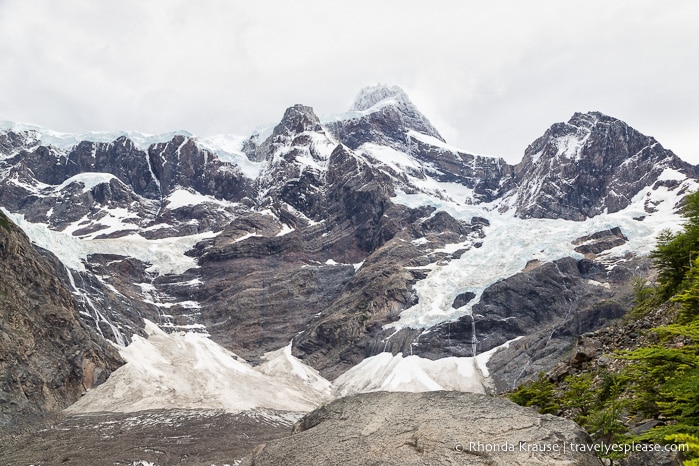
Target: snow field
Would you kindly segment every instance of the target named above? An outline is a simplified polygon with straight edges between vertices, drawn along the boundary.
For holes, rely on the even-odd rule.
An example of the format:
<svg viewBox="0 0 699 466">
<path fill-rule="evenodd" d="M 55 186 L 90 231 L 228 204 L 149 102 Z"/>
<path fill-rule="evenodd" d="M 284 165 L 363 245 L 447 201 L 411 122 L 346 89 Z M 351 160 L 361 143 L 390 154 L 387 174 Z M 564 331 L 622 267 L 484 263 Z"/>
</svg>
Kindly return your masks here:
<svg viewBox="0 0 699 466">
<path fill-rule="evenodd" d="M 400 352 L 396 356 L 386 352 L 367 358 L 337 378 L 333 383 L 333 393 L 338 397 L 359 393 L 378 391 L 400 391 L 415 392 L 445 390 L 479 393 L 486 393 L 491 386 L 487 364 L 492 355 L 500 349 L 508 347 L 517 338 L 474 357 L 449 357 L 436 360 L 431 360 L 414 355 L 404 356 Z"/>
<path fill-rule="evenodd" d="M 66 411 L 72 413 L 104 411 L 132 412 L 151 409 L 218 409 L 230 412 L 240 412 L 260 408 L 304 412 L 312 409 L 330 397 L 330 383 L 324 380 L 315 370 L 304 365 L 290 355 L 290 346 L 267 355 L 267 362 L 256 368 L 201 334 L 185 332 L 166 334 L 155 323 L 145 320 L 148 339 L 134 335 L 131 345 L 120 349 L 120 354 L 128 362 L 113 373 L 105 383 L 87 393 Z"/>
<path fill-rule="evenodd" d="M 306 412 L 331 399 L 356 393 L 375 391 L 411 391 L 452 390 L 485 393 L 489 386 L 487 361 L 500 347 L 472 358 L 446 358 L 435 361 L 414 356 L 393 355 L 384 353 L 368 358 L 339 377 L 332 383 L 291 354 L 291 343 L 285 347 L 265 354 L 263 363 L 256 368 L 202 334 L 189 332 L 166 333 L 147 319 L 144 324 L 149 338 L 134 335 L 130 346 L 120 348 L 120 353 L 127 363 L 113 373 L 105 383 L 89 391 L 77 402 L 65 410 L 69 413 L 80 413 L 106 411 L 119 412 L 132 412 L 155 409 L 206 409 L 242 412 L 253 410 L 273 410 Z"/>
</svg>

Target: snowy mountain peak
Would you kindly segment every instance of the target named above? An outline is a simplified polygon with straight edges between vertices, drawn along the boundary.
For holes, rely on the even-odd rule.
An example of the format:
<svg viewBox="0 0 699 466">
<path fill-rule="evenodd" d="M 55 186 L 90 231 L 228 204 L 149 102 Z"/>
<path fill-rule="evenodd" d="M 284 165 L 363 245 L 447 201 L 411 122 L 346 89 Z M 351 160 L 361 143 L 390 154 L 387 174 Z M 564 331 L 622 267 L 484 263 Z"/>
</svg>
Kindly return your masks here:
<svg viewBox="0 0 699 466">
<path fill-rule="evenodd" d="M 313 165 L 313 161 L 326 160 L 337 143 L 328 137 L 318 117 L 314 112 L 312 107 L 296 104 L 286 110 L 279 124 L 275 126 L 272 134 L 268 137 L 258 146 L 254 147 L 255 142 L 251 139 L 254 149 L 249 151 L 252 159 L 258 161 L 268 161 L 272 165 L 277 165 L 283 158 L 287 162 L 301 158 L 307 158 Z"/>
<path fill-rule="evenodd" d="M 525 151 L 524 164 L 530 156 L 537 160 L 539 155 L 556 158 L 560 157 L 577 162 L 587 158 L 593 151 L 603 154 L 607 164 L 613 161 L 617 164 L 637 155 L 646 148 L 657 144 L 656 140 L 639 132 L 623 121 L 599 112 L 595 111 L 584 113 L 576 112 L 567 123 L 555 123 Z M 676 157 L 669 151 L 665 151 L 666 157 Z"/>
<path fill-rule="evenodd" d="M 401 87 L 394 85 L 377 84 L 372 86 L 368 86 L 360 90 L 350 110 L 353 111 L 364 111 L 369 109 L 380 103 L 394 103 L 405 106 L 413 106 L 408 96 Z"/>
<path fill-rule="evenodd" d="M 411 101 L 406 93 L 400 87 L 380 84 L 363 88 L 357 96 L 354 103 L 349 111 L 343 114 L 324 117 L 323 122 L 335 138 L 351 149 L 355 149 L 366 143 L 373 143 L 383 145 L 402 152 L 410 152 L 408 133 L 413 132 L 434 138 L 438 144 L 446 142 L 436 129 Z"/>
<path fill-rule="evenodd" d="M 678 223 L 675 211 L 683 195 L 698 186 L 694 169 L 649 137 L 600 112 L 577 113 L 568 121 L 554 124 L 526 150 L 524 160 L 514 168 L 501 159 L 473 155 L 449 146 L 397 86 L 374 86 L 361 91 L 353 111 L 330 122 L 321 122 L 310 106 L 288 107 L 276 127 L 247 140 L 226 136 L 202 140 L 178 134 L 140 150 L 135 136 L 115 132 L 103 142 L 89 137 L 65 150 L 47 144 L 47 130 L 0 131 L 0 272 L 3 284 L 14 270 L 39 270 L 26 258 L 11 258 L 19 248 L 6 241 L 9 222 L 15 222 L 41 247 L 56 254 L 46 268 L 43 290 L 65 288 L 54 302 L 67 303 L 98 346 L 108 339 L 122 347 L 127 367 L 105 384 L 104 398 L 88 393 L 75 408 L 106 409 L 183 407 L 238 410 L 255 408 L 308 409 L 326 398 L 331 378 L 338 394 L 369 390 L 441 389 L 485 391 L 488 376 L 504 387 L 522 378 L 565 351 L 572 333 L 592 330 L 624 309 L 597 310 L 593 303 L 624 297 L 640 263 L 626 254 L 648 251 L 658 230 Z M 74 360 L 74 351 L 61 354 L 45 346 L 46 361 Z M 0 334 L 8 305 L 20 299 L 0 294 Z M 28 348 L 17 339 L 10 350 L 24 358 Z M 257 364 L 256 369 L 231 355 L 214 342 Z M 315 367 L 327 380 L 302 365 L 292 355 Z M 561 328 L 556 337 L 542 321 Z M 18 387 L 16 400 L 27 398 Z M 35 297 L 25 293 L 28 306 Z M 29 305 L 26 316 L 37 314 Z"/>
</svg>

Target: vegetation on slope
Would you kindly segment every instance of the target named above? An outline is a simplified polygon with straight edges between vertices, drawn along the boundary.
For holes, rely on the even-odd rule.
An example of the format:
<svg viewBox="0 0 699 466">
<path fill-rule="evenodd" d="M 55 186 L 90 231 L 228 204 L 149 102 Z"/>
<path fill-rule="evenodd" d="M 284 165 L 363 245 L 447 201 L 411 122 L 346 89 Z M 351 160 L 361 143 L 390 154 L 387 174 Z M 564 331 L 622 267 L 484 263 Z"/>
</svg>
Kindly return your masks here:
<svg viewBox="0 0 699 466">
<path fill-rule="evenodd" d="M 665 231 L 659 236 L 657 245 L 651 256 L 658 273 L 657 283 L 653 285 L 639 283 L 636 290 L 636 306 L 629 314 L 629 319 L 642 319 L 651 313 L 664 313 L 670 323 L 654 327 L 648 333 L 645 344 L 633 349 L 620 349 L 609 355 L 620 363 L 611 365 L 597 365 L 589 370 L 571 374 L 561 381 L 555 380 L 543 373 L 535 380 L 521 386 L 508 396 L 518 404 L 535 407 L 542 413 L 560 414 L 573 419 L 585 428 L 596 441 L 608 444 L 641 442 L 686 444 L 689 448 L 684 465 L 699 466 L 699 192 L 687 196 L 683 212 L 686 222 L 680 232 Z M 606 457 L 613 461 L 624 455 L 611 451 Z"/>
</svg>

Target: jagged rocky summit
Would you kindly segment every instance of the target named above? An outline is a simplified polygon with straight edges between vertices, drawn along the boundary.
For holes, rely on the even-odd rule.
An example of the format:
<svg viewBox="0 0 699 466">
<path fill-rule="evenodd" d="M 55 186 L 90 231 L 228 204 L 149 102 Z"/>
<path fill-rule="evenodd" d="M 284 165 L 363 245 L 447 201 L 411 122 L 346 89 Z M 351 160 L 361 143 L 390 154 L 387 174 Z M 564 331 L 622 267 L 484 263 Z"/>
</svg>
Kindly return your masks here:
<svg viewBox="0 0 699 466">
<path fill-rule="evenodd" d="M 674 169 L 689 176 L 696 177 L 694 166 L 682 161 L 653 138 L 640 133 L 622 121 L 597 112 L 577 113 L 566 123 L 556 123 L 526 149 L 522 162 L 514 167 L 514 177 L 517 187 L 510 195 L 514 198 L 518 217 L 561 218 L 580 221 L 606 212 L 611 213 L 618 212 L 629 206 L 634 196 L 646 186 L 658 186 L 663 183 L 676 184 L 678 180 L 657 180 L 666 168 Z"/>
<path fill-rule="evenodd" d="M 572 346 L 575 336 L 596 329 L 623 315 L 630 306 L 633 279 L 649 274 L 647 255 L 659 231 L 677 221 L 683 195 L 697 188 L 695 168 L 623 122 L 597 112 L 575 114 L 567 123 L 556 123 L 526 149 L 521 163 L 512 166 L 500 158 L 475 155 L 449 145 L 399 87 L 375 86 L 363 90 L 348 113 L 322 119 L 304 104 L 288 108 L 274 129 L 245 138 L 199 138 L 183 133 L 159 138 L 134 135 L 91 135 L 85 140 L 22 125 L 5 124 L 0 131 L 0 205 L 15 236 L 21 228 L 35 245 L 56 255 L 50 262 L 55 283 L 45 295 L 63 293 L 64 308 L 83 332 L 58 350 L 39 347 L 43 366 L 68 364 L 73 372 L 56 376 L 65 383 L 86 377 L 78 350 L 106 375 L 120 363 L 110 343 L 123 351 L 135 334 L 145 338 L 144 318 L 168 333 L 197 332 L 256 366 L 266 360 L 264 355 L 290 346 L 288 361 L 313 367 L 334 384 L 335 395 L 378 390 L 469 390 L 481 392 L 503 390 L 553 365 Z M 8 388 L 15 380 L 13 365 L 30 354 L 25 344 L 13 338 L 7 347 L 11 358 L 1 366 Z M 21 413 L 10 397 L 0 398 L 10 425 Z M 59 410 L 76 399 L 74 389 L 50 406 Z M 37 252 L 28 246 L 12 249 L 15 262 Z"/>
</svg>

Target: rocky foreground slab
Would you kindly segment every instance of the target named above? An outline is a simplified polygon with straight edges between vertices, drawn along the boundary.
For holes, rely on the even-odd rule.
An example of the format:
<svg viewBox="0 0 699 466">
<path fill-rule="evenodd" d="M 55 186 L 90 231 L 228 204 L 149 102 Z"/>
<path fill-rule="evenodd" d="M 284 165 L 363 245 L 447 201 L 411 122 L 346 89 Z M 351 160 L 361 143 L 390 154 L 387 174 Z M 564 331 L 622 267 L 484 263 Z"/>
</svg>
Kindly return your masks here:
<svg viewBox="0 0 699 466">
<path fill-rule="evenodd" d="M 541 415 L 532 409 L 521 407 L 505 399 L 469 393 L 454 392 L 399 393 L 377 392 L 342 398 L 316 410 L 297 422 L 291 436 L 260 445 L 240 463 L 247 466 L 295 464 L 388 465 L 598 465 L 602 464 L 592 451 L 589 437 L 580 427 L 571 421 L 550 415 Z"/>
</svg>

